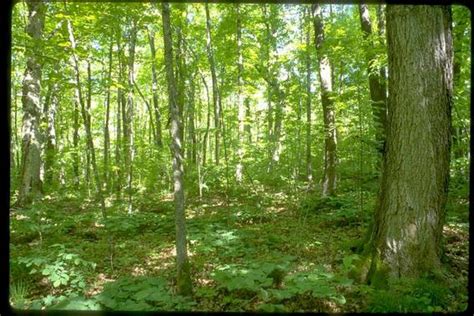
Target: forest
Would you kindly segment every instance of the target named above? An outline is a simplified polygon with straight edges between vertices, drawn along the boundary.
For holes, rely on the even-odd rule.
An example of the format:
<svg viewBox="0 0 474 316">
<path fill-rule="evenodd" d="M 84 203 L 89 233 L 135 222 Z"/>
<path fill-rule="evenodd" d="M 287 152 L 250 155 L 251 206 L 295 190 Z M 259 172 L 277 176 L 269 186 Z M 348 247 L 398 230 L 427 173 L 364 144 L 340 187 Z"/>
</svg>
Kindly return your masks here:
<svg viewBox="0 0 474 316">
<path fill-rule="evenodd" d="M 10 97 L 9 303 L 12 311 L 53 310 L 247 312 L 461 312 L 468 309 L 471 50 L 471 17 L 468 7 L 436 5 L 233 3 L 100 2 L 23 0 L 11 6 Z"/>
</svg>

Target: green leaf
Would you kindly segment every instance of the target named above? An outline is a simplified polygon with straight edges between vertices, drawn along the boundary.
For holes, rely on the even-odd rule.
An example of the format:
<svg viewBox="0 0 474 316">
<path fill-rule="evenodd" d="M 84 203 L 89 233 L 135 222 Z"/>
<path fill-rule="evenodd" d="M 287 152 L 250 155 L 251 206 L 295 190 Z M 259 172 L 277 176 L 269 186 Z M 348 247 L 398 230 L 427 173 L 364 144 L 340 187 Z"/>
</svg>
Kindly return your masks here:
<svg viewBox="0 0 474 316">
<path fill-rule="evenodd" d="M 61 283 L 62 282 L 58 279 L 54 281 L 53 286 L 55 287 L 59 287 Z"/>
</svg>

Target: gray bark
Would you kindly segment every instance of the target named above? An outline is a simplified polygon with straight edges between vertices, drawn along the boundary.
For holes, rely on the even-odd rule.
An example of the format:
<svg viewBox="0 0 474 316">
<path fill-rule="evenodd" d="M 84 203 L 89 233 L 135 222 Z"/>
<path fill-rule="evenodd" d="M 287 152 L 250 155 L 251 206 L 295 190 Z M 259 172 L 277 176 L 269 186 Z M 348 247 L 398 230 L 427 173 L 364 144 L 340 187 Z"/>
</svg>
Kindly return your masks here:
<svg viewBox="0 0 474 316">
<path fill-rule="evenodd" d="M 187 252 L 187 248 L 185 216 L 184 185 L 184 176 L 182 150 L 182 124 L 179 109 L 175 78 L 173 71 L 173 58 L 172 37 L 170 21 L 170 11 L 168 3 L 162 3 L 163 32 L 165 65 L 167 80 L 169 103 L 171 118 L 170 132 L 172 141 L 171 148 L 173 159 L 173 172 L 175 213 L 176 238 L 177 268 L 177 289 L 179 294 L 184 295 L 190 295 L 192 291 L 192 284 L 190 274 L 190 269 Z"/>
<path fill-rule="evenodd" d="M 41 2 L 28 1 L 28 23 L 26 27 L 26 32 L 34 44 L 32 49 L 27 48 L 26 53 L 26 68 L 22 86 L 23 125 L 22 132 L 23 136 L 22 143 L 22 160 L 20 178 L 20 185 L 17 203 L 20 206 L 29 204 L 37 195 L 41 193 L 42 187 L 40 176 L 40 162 L 41 140 L 40 130 L 41 108 L 40 100 L 41 84 L 41 76 L 42 72 L 41 65 L 36 56 L 38 52 L 39 48 L 37 43 L 42 40 L 44 26 L 45 8 L 44 4 Z"/>
<path fill-rule="evenodd" d="M 381 190 L 376 211 L 372 237 L 373 257 L 369 280 L 378 272 L 385 272 L 394 277 L 417 277 L 427 272 L 436 272 L 440 267 L 441 242 L 448 185 L 451 135 L 450 130 L 452 86 L 452 61 L 451 15 L 449 6 L 412 6 L 387 6 L 387 26 L 389 81 L 388 118 L 386 148 L 384 159 Z"/>
<path fill-rule="evenodd" d="M 319 77 L 321 85 L 321 101 L 323 109 L 325 136 L 325 161 L 322 194 L 325 196 L 330 196 L 335 194 L 336 186 L 336 170 L 337 158 L 336 154 L 337 148 L 337 132 L 335 118 L 335 108 L 333 98 L 331 66 L 328 56 L 321 50 L 324 43 L 324 26 L 321 12 L 321 8 L 319 4 L 313 4 L 312 9 L 314 22 L 315 36 L 315 41 L 319 66 Z"/>
</svg>

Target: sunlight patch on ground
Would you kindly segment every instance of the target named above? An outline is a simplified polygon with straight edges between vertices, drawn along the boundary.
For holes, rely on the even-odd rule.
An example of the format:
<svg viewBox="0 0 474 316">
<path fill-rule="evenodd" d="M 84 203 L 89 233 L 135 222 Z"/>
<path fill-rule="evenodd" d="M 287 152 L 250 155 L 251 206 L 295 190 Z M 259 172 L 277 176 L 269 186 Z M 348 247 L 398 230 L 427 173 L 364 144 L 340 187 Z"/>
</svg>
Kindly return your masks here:
<svg viewBox="0 0 474 316">
<path fill-rule="evenodd" d="M 115 281 L 115 279 L 108 278 L 104 273 L 99 273 L 97 276 L 96 280 L 94 283 L 85 294 L 88 297 L 101 293 L 105 284 L 106 283 Z"/>
</svg>

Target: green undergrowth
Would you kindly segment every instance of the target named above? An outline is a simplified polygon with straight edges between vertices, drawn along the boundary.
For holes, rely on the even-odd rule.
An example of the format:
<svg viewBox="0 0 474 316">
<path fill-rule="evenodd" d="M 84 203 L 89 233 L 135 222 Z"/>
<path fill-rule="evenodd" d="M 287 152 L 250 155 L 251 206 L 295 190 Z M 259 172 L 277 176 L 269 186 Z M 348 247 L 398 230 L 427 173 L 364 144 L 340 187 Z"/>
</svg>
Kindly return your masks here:
<svg viewBox="0 0 474 316">
<path fill-rule="evenodd" d="M 352 273 L 360 260 L 360 256 L 352 251 L 354 242 L 363 237 L 374 201 L 374 192 L 342 192 L 337 197 L 322 199 L 304 188 L 293 192 L 294 187 L 283 190 L 266 187 L 257 181 L 228 195 L 222 188 L 212 194 L 208 191 L 202 198 L 192 193 L 187 197 L 187 233 L 194 292 L 191 297 L 186 298 L 176 294 L 174 246 L 174 216 L 173 203 L 169 194 L 137 196 L 134 201 L 134 213 L 127 214 L 125 203 L 108 197 L 107 219 L 103 218 L 94 198 L 79 200 L 70 196 L 53 195 L 27 209 L 12 209 L 10 216 L 11 247 L 10 266 L 10 304 L 19 309 L 178 311 L 346 312 L 355 311 L 382 312 L 390 311 L 399 312 L 409 311 L 426 312 L 463 310 L 467 297 L 467 275 L 460 273 L 466 269 L 467 247 L 467 226 L 449 226 L 451 235 L 447 235 L 446 265 L 453 266 L 447 288 L 428 281 L 394 282 L 389 289 L 375 289 L 360 282 Z"/>
</svg>

